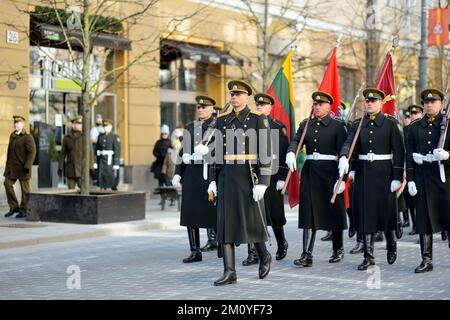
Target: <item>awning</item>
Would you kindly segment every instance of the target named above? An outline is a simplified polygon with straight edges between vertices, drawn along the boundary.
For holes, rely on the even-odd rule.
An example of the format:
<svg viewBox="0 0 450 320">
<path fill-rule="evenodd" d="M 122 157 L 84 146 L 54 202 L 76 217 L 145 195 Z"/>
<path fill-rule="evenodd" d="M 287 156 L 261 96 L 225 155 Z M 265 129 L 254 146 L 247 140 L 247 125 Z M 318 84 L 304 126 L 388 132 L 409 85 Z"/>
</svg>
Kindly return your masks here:
<svg viewBox="0 0 450 320">
<path fill-rule="evenodd" d="M 39 29 L 32 32 L 32 40 L 40 45 L 46 44 L 61 45 L 65 42 L 65 36 L 60 26 L 41 24 L 35 26 Z M 104 33 L 93 32 L 92 37 L 93 45 L 118 50 L 131 50 L 131 41 L 122 36 Z M 67 30 L 67 36 L 74 38 L 70 44 L 76 47 L 80 47 L 80 43 L 76 39 L 82 40 L 82 35 L 81 31 L 75 30 Z"/>
<path fill-rule="evenodd" d="M 180 58 L 204 62 L 210 64 L 238 65 L 243 66 L 243 59 L 232 55 L 228 52 L 219 50 L 216 48 L 208 46 L 202 46 L 188 43 L 169 40 L 163 40 L 161 43 L 161 56 L 162 60 L 173 60 L 177 58 Z"/>
</svg>

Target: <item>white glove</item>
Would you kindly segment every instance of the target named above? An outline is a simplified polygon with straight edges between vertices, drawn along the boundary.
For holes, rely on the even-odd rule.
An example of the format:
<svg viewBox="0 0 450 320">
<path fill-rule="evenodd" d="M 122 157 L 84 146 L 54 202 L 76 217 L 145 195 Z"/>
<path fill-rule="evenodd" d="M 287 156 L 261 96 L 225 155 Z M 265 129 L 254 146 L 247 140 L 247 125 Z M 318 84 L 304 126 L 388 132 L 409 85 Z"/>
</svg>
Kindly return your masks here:
<svg viewBox="0 0 450 320">
<path fill-rule="evenodd" d="M 339 160 L 339 166 L 338 164 L 339 172 L 339 176 L 342 177 L 347 173 L 348 173 L 349 167 L 349 162 L 346 156 L 342 156 Z"/>
<path fill-rule="evenodd" d="M 391 183 L 391 192 L 394 192 L 400 188 L 401 184 L 402 183 L 398 180 L 393 180 Z"/>
<path fill-rule="evenodd" d="M 449 159 L 449 152 L 448 152 L 441 148 L 438 148 L 433 150 L 433 155 L 440 161 L 444 161 Z"/>
<path fill-rule="evenodd" d="M 210 183 L 208 187 L 207 192 L 209 195 L 212 192 L 216 198 L 217 194 L 217 188 L 216 183 L 217 182 L 214 181 L 210 182 Z"/>
<path fill-rule="evenodd" d="M 96 163 L 94 163 L 93 166 L 94 169 L 98 169 L 98 164 Z"/>
<path fill-rule="evenodd" d="M 267 188 L 267 186 L 262 184 L 257 184 L 253 189 L 253 197 L 255 202 L 257 202 L 263 199 L 264 198 L 264 194 Z"/>
<path fill-rule="evenodd" d="M 294 172 L 296 170 L 297 166 L 297 160 L 294 152 L 288 152 L 286 156 L 286 160 L 285 162 L 290 170 L 292 172 Z"/>
<path fill-rule="evenodd" d="M 172 180 L 172 186 L 176 187 L 180 187 L 181 176 L 177 174 L 175 174 Z"/>
<path fill-rule="evenodd" d="M 423 164 L 423 156 L 421 154 L 417 153 L 413 153 L 412 155 L 415 163 L 421 165 Z"/>
<path fill-rule="evenodd" d="M 198 144 L 194 149 L 194 153 L 198 156 L 201 157 L 207 154 L 208 154 L 209 150 L 210 149 L 206 146 L 202 144 Z"/>
<path fill-rule="evenodd" d="M 348 175 L 349 179 L 350 179 L 354 182 L 353 183 L 355 182 L 355 171 L 350 171 L 349 173 L 349 177 Z"/>
<path fill-rule="evenodd" d="M 340 187 L 339 185 L 339 190 L 337 190 L 337 194 L 342 194 L 340 193 L 344 192 L 345 188 L 345 183 L 346 182 L 342 181 Z M 336 191 L 337 183 L 339 182 L 335 181 L 337 182 L 334 184 L 333 190 Z"/>
<path fill-rule="evenodd" d="M 118 165 L 113 165 L 113 170 L 119 170 L 120 168 L 120 166 Z"/>
<path fill-rule="evenodd" d="M 286 181 L 278 180 L 276 184 L 276 190 L 282 190 L 284 186 L 285 182 Z"/>
<path fill-rule="evenodd" d="M 418 191 L 417 190 L 416 185 L 414 181 L 409 181 L 407 185 L 408 185 L 408 190 L 409 194 L 413 197 L 416 195 Z"/>
<path fill-rule="evenodd" d="M 191 160 L 191 155 L 187 153 L 184 153 L 182 156 L 182 160 L 184 164 L 190 164 Z"/>
</svg>

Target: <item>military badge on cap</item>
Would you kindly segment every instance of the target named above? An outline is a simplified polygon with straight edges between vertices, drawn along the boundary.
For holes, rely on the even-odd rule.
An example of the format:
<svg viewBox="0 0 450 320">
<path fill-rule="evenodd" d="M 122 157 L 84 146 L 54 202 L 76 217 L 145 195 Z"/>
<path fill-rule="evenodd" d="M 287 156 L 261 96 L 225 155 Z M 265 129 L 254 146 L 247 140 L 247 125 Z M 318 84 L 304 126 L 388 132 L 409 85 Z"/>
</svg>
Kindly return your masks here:
<svg viewBox="0 0 450 320">
<path fill-rule="evenodd" d="M 249 95 L 252 95 L 252 89 L 250 85 L 244 81 L 240 80 L 232 80 L 228 82 L 228 88 L 230 92 L 241 92 L 245 93 Z"/>
<path fill-rule="evenodd" d="M 204 95 L 200 95 L 195 97 L 196 101 L 199 105 L 208 106 L 215 106 L 216 104 L 216 102 L 212 97 Z"/>
<path fill-rule="evenodd" d="M 364 95 L 365 99 L 374 100 L 382 100 L 385 98 L 386 94 L 382 91 L 376 88 L 366 88 L 363 92 L 363 97 Z"/>
<path fill-rule="evenodd" d="M 271 95 L 263 93 L 256 93 L 254 99 L 255 97 L 255 102 L 257 105 L 260 104 L 268 104 L 272 105 L 275 104 L 275 100 Z"/>
<path fill-rule="evenodd" d="M 443 92 L 437 89 L 429 88 L 431 89 L 426 89 L 422 91 L 421 96 L 422 101 L 433 101 L 438 100 L 442 101 L 444 100 L 444 96 Z"/>
<path fill-rule="evenodd" d="M 329 94 L 325 92 L 321 91 L 317 91 L 312 94 L 312 98 L 315 102 L 320 103 L 326 103 L 333 104 L 334 100 L 332 96 Z"/>
<path fill-rule="evenodd" d="M 17 115 L 13 115 L 13 118 L 14 122 L 25 121 L 25 118 L 23 116 Z"/>
</svg>

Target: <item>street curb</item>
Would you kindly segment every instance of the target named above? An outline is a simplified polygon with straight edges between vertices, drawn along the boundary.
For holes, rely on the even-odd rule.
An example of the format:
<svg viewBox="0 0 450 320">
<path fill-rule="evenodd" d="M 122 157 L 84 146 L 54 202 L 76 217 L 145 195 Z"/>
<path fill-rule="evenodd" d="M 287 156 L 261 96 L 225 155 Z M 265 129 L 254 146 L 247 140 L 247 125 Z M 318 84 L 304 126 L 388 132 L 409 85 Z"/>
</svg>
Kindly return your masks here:
<svg viewBox="0 0 450 320">
<path fill-rule="evenodd" d="M 8 242 L 0 242 L 0 250 L 5 249 L 10 249 L 43 244 L 58 243 L 102 237 L 126 235 L 131 233 L 154 230 L 162 230 L 178 226 L 180 221 L 176 220 L 168 222 L 152 222 L 142 225 L 122 227 L 113 229 L 90 231 L 91 232 L 74 233 L 66 235 L 54 236 L 40 237 L 32 239 L 12 241 Z"/>
</svg>

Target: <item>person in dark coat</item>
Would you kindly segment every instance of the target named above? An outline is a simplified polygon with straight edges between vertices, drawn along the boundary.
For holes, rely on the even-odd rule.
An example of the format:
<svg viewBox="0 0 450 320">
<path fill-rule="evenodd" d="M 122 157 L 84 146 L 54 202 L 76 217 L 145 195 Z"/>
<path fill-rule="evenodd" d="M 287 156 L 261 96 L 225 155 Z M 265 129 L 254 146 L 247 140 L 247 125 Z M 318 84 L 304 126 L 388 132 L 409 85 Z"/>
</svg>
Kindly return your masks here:
<svg viewBox="0 0 450 320">
<path fill-rule="evenodd" d="M 283 187 L 289 170 L 285 164 L 285 157 L 289 142 L 285 126 L 280 122 L 270 117 L 272 106 L 275 102 L 274 98 L 270 95 L 262 93 L 257 93 L 254 97 L 258 112 L 265 114 L 268 118 L 271 131 L 272 151 L 272 173 L 269 186 L 264 195 L 264 200 L 267 224 L 271 226 L 277 242 L 276 260 L 281 260 L 285 258 L 287 254 L 288 244 L 286 240 L 283 227 L 286 223 L 284 204 L 284 197 L 280 191 Z M 256 250 L 252 244 L 249 244 L 248 257 L 241 263 L 245 266 L 259 263 L 259 259 Z"/>
<path fill-rule="evenodd" d="M 252 92 L 250 85 L 240 80 L 233 80 L 228 83 L 232 111 L 218 116 L 216 133 L 213 143 L 215 165 L 211 166 L 212 171 L 211 180 L 208 191 L 217 196 L 217 238 L 223 247 L 224 275 L 213 283 L 218 286 L 237 282 L 235 267 L 235 245 L 253 242 L 259 256 L 259 278 L 264 279 L 270 271 L 271 257 L 264 242 L 268 240 L 267 224 L 264 209 L 264 194 L 270 183 L 271 167 L 271 147 L 269 122 L 266 116 L 257 112 L 252 112 L 248 106 L 248 100 Z M 195 150 L 197 154 L 205 154 L 205 145 Z"/>
<path fill-rule="evenodd" d="M 441 112 L 444 95 L 439 89 L 426 89 L 420 94 L 424 107 L 425 115 L 421 120 L 417 120 L 411 124 L 408 132 L 406 157 L 408 188 L 410 195 L 416 198 L 416 230 L 420 237 L 419 241 L 421 250 L 422 262 L 415 270 L 416 273 L 423 273 L 433 270 L 432 256 L 432 249 L 433 233 L 450 230 L 450 163 L 449 159 L 450 141 L 450 132 L 447 132 L 443 149 L 438 146 L 441 133 L 441 123 L 443 119 Z"/>
<path fill-rule="evenodd" d="M 199 228 L 216 228 L 217 222 L 217 211 L 213 201 L 209 201 L 207 191 L 209 182 L 204 175 L 204 161 L 203 157 L 197 157 L 193 151 L 195 146 L 202 143 L 203 136 L 212 122 L 213 118 L 212 114 L 214 110 L 215 100 L 208 96 L 196 96 L 198 120 L 187 124 L 183 133 L 182 148 L 179 153 L 181 160 L 176 166 L 174 178 L 172 180 L 172 185 L 176 187 L 182 185 L 182 199 L 181 208 L 180 225 L 187 227 L 188 236 L 191 253 L 187 258 L 183 259 L 183 263 L 189 263 L 198 261 L 202 261 L 202 254 L 200 246 L 200 241 Z"/>
<path fill-rule="evenodd" d="M 299 259 L 295 260 L 294 264 L 300 267 L 311 267 L 313 263 L 313 249 L 317 230 L 323 230 L 332 231 L 333 253 L 329 260 L 330 263 L 340 262 L 344 258 L 343 239 L 343 230 L 347 228 L 347 224 L 344 198 L 342 193 L 345 188 L 345 183 L 341 184 L 338 196 L 334 204 L 329 203 L 339 178 L 337 164 L 338 154 L 347 136 L 345 123 L 340 120 L 331 118 L 329 114 L 333 99 L 331 95 L 325 92 L 317 91 L 312 94 L 314 113 L 314 118 L 310 120 L 304 143 L 307 155 L 300 179 L 301 183 L 300 190 L 299 219 L 298 227 L 303 229 L 303 251 Z M 306 125 L 307 118 L 300 125 L 295 136 L 287 149 L 286 162 L 291 171 L 295 171 L 296 158 L 295 153 Z"/>
<path fill-rule="evenodd" d="M 111 188 L 113 190 L 117 190 L 118 181 L 116 177 L 120 168 L 120 154 L 121 150 L 120 139 L 117 134 L 112 133 L 112 128 L 113 124 L 112 120 L 106 119 L 103 122 L 105 132 L 99 135 L 97 145 L 97 155 L 98 179 L 99 187 L 103 189 Z"/>
<path fill-rule="evenodd" d="M 397 204 L 396 191 L 400 188 L 403 177 L 404 169 L 405 150 L 402 137 L 395 118 L 381 112 L 382 102 L 385 97 L 384 92 L 374 88 L 368 88 L 363 91 L 365 99 L 365 114 L 363 118 L 354 121 L 348 135 L 347 139 L 340 152 L 339 171 L 342 176 L 348 169 L 348 161 L 347 156 L 360 122 L 363 121 L 353 154 L 355 163 L 354 195 L 352 204 L 356 229 L 363 235 L 364 255 L 363 263 L 358 266 L 358 270 L 367 270 L 370 265 L 375 265 L 374 248 L 374 234 L 379 231 L 384 231 L 387 243 L 387 260 L 390 265 L 395 262 L 397 255 L 397 247 L 394 232 L 397 228 Z"/>
<path fill-rule="evenodd" d="M 154 173 L 154 177 L 158 180 L 158 186 L 165 186 L 165 178 L 162 173 L 162 169 L 165 157 L 167 152 L 171 145 L 171 141 L 169 137 L 170 133 L 170 128 L 165 124 L 161 126 L 160 133 L 160 139 L 156 142 L 153 150 L 153 154 L 156 158 L 151 167 L 151 171 Z"/>
<path fill-rule="evenodd" d="M 33 137 L 24 130 L 25 123 L 25 119 L 23 116 L 15 115 L 13 116 L 14 124 L 14 131 L 10 136 L 8 145 L 6 162 L 4 174 L 5 179 L 4 184 L 8 204 L 10 209 L 5 215 L 6 218 L 18 213 L 16 218 L 25 218 L 28 199 L 28 195 L 30 191 L 30 183 L 32 166 L 36 155 L 36 146 Z M 14 185 L 18 179 L 20 183 L 22 198 L 21 197 L 20 207 L 14 191 Z"/>
</svg>

